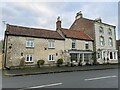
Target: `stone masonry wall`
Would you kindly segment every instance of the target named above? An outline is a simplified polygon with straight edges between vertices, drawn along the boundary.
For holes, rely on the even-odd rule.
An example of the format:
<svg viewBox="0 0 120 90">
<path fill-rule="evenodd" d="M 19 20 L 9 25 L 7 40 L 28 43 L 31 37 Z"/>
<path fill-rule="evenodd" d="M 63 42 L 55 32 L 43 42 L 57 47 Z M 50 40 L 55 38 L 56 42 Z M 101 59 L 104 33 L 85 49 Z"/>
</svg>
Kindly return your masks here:
<svg viewBox="0 0 120 90">
<path fill-rule="evenodd" d="M 54 56 L 55 60 L 55 63 L 58 58 L 61 58 L 62 54 L 62 51 L 64 51 L 64 40 L 55 40 L 55 49 L 48 49 L 48 40 L 51 40 L 49 39 L 36 38 L 28 37 L 12 36 L 8 36 L 8 40 L 7 53 L 7 65 L 10 66 L 19 66 L 20 62 L 21 54 L 22 52 L 24 57 L 26 58 L 27 53 L 28 54 L 32 54 L 33 56 L 33 63 L 27 63 L 30 64 L 37 64 L 37 60 L 41 59 L 45 60 L 45 64 L 47 64 L 51 61 L 48 61 L 48 56 L 49 54 L 53 54 L 55 57 Z M 28 39 L 32 39 L 34 42 L 34 48 L 27 48 L 26 45 L 26 40 Z M 12 48 L 10 49 L 9 47 L 11 46 Z"/>
</svg>

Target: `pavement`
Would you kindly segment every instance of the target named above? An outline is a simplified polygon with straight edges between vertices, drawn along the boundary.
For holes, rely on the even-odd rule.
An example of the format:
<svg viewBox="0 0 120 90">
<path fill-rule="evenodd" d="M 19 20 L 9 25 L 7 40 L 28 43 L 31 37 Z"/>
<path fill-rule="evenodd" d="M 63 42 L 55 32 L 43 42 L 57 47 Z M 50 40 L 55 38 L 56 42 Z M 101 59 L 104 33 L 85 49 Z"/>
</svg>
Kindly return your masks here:
<svg viewBox="0 0 120 90">
<path fill-rule="evenodd" d="M 99 65 L 85 66 L 79 66 L 69 67 L 65 66 L 57 67 L 46 67 L 36 68 L 38 67 L 34 68 L 30 68 L 18 69 L 8 70 L 4 70 L 2 71 L 3 75 L 11 77 L 18 76 L 34 75 L 43 74 L 58 73 L 69 72 L 82 71 L 97 70 L 98 70 L 113 69 L 118 68 L 118 64 L 110 64 L 112 65 L 108 64 L 106 65 Z"/>
<path fill-rule="evenodd" d="M 80 90 L 85 90 L 91 88 L 93 88 L 90 90 L 99 90 L 99 88 L 101 88 L 100 90 L 104 90 L 105 87 L 105 90 L 116 90 L 113 88 L 118 88 L 118 78 L 119 80 L 118 73 L 118 69 L 106 69 L 104 70 L 93 70 L 85 71 L 73 72 L 59 73 L 45 74 L 31 75 L 15 77 L 8 77 L 4 76 L 2 79 L 2 88 L 16 88 L 14 89 L 16 90 L 28 90 L 26 89 L 33 90 L 35 89 L 39 90 L 41 88 L 55 88 L 55 89 L 56 90 L 58 88 L 78 88 Z M 15 90 L 13 89 L 11 89 L 11 90 Z M 53 89 L 51 89 L 51 90 L 55 90 Z M 97 89 L 94 89 L 95 88 Z"/>
</svg>

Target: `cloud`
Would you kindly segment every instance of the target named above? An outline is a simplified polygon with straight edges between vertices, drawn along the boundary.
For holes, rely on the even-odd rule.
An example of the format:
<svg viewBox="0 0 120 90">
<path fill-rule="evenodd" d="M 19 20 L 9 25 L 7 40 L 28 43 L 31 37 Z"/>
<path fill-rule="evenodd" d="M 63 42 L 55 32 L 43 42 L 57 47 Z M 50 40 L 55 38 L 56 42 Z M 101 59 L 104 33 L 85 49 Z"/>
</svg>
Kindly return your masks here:
<svg viewBox="0 0 120 90">
<path fill-rule="evenodd" d="M 117 25 L 117 8 L 116 4 L 118 3 L 109 3 L 101 2 L 103 3 L 85 2 L 32 2 L 25 0 L 21 0 L 21 2 L 3 2 L 2 6 L 0 6 L 1 9 L 2 7 L 2 20 L 0 21 L 5 21 L 10 24 L 22 25 L 25 26 L 41 28 L 45 28 L 55 30 L 55 24 L 57 16 L 61 16 L 62 24 L 63 27 L 69 28 L 71 24 L 72 24 L 75 19 L 75 16 L 77 12 L 81 10 L 83 12 L 84 16 L 85 17 L 89 18 L 94 19 L 98 17 L 102 17 L 102 18 L 104 22 L 112 24 Z M 0 34 L 0 36 L 1 38 L 3 34 Z M 4 33 L 4 32 L 5 31 L 1 32 Z M 1 27 L 0 28 L 2 31 Z M 3 26 L 4 28 L 4 25 Z"/>
</svg>

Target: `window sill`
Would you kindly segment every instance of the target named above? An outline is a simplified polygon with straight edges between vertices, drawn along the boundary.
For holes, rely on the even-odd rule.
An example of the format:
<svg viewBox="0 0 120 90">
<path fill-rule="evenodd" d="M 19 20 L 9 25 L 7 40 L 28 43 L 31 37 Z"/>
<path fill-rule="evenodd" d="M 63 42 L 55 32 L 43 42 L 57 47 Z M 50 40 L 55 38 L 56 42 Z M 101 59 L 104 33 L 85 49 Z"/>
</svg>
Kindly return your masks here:
<svg viewBox="0 0 120 90">
<path fill-rule="evenodd" d="M 47 49 L 55 49 L 55 47 L 50 47 Z"/>
<path fill-rule="evenodd" d="M 56 60 L 49 60 L 47 61 L 53 62 Z"/>
<path fill-rule="evenodd" d="M 34 62 L 32 61 L 28 62 L 30 61 L 25 61 L 25 64 L 32 64 Z"/>
<path fill-rule="evenodd" d="M 73 50 L 77 50 L 77 48 L 70 48 Z"/>
<path fill-rule="evenodd" d="M 28 48 L 34 49 L 34 47 L 25 47 Z"/>
</svg>

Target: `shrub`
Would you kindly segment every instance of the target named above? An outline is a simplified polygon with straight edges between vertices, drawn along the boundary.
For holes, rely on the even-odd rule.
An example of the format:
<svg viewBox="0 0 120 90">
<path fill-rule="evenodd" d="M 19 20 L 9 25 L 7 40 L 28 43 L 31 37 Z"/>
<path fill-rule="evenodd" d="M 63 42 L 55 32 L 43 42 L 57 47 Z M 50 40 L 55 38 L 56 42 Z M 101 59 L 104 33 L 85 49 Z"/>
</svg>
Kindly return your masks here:
<svg viewBox="0 0 120 90">
<path fill-rule="evenodd" d="M 37 63 L 38 67 L 41 67 L 39 66 L 44 65 L 45 61 L 43 60 L 38 60 Z"/>
<path fill-rule="evenodd" d="M 63 64 L 63 59 L 58 59 L 57 61 L 57 65 L 58 67 Z"/>
</svg>

